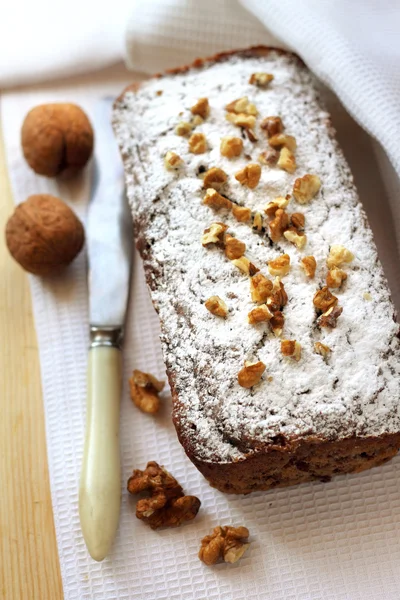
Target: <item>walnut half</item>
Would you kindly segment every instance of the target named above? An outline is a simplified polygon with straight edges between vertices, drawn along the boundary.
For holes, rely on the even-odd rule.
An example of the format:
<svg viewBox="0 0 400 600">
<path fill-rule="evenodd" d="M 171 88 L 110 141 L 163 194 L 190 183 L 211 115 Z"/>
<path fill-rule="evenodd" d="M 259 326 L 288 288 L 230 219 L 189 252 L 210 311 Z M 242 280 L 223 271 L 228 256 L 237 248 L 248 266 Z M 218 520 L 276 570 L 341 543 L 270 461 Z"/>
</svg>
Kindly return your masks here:
<svg viewBox="0 0 400 600">
<path fill-rule="evenodd" d="M 197 514 L 201 504 L 197 497 L 184 495 L 183 489 L 172 475 L 166 469 L 152 460 L 147 465 L 145 470 L 134 470 L 128 481 L 127 488 L 130 494 L 137 494 L 143 492 L 149 492 L 149 497 L 140 499 L 136 506 L 136 517 L 146 523 L 153 529 L 164 527 L 178 526 L 187 521 L 194 519 Z"/>
<path fill-rule="evenodd" d="M 235 563 L 240 559 L 249 547 L 248 539 L 249 535 L 249 530 L 245 527 L 219 526 L 214 528 L 213 532 L 202 539 L 199 554 L 199 559 L 208 566 L 212 566 L 218 562 L 222 561 L 230 563 Z"/>
<path fill-rule="evenodd" d="M 150 374 L 138 370 L 134 370 L 132 376 L 129 380 L 130 392 L 131 398 L 134 403 L 143 413 L 154 414 L 160 409 L 160 401 L 158 393 L 162 391 L 165 385 L 165 382 L 160 381 Z"/>
</svg>

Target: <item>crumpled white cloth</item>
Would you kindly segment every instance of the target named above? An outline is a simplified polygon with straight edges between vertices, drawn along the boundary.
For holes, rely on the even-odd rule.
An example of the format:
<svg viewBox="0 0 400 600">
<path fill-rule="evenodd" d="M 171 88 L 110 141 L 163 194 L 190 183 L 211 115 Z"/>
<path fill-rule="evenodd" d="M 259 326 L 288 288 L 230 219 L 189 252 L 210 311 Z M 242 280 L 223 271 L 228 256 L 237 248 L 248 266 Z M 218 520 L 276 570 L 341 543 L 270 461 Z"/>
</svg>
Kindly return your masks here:
<svg viewBox="0 0 400 600">
<path fill-rule="evenodd" d="M 327 484 L 315 483 L 243 497 L 228 496 L 211 489 L 184 455 L 169 418 L 170 401 L 165 393 L 165 410 L 156 418 L 143 415 L 130 402 L 126 381 L 132 368 L 146 369 L 162 379 L 164 370 L 158 340 L 158 324 L 145 288 L 140 263 L 136 256 L 124 354 L 124 388 L 121 410 L 122 501 L 120 529 L 111 555 L 100 565 L 89 559 L 80 533 L 77 502 L 84 429 L 87 346 L 88 341 L 86 263 L 83 253 L 63 278 L 45 281 L 30 276 L 36 328 L 39 342 L 51 490 L 64 593 L 66 600 L 140 600 L 248 600 L 321 600 L 397 600 L 400 583 L 400 508 L 399 457 L 382 467 L 357 475 L 339 478 Z M 183 10 L 181 0 L 148 1 L 134 4 L 128 32 L 130 64 L 141 70 L 163 70 L 168 54 L 175 62 L 166 66 L 189 62 L 195 56 L 256 43 L 269 43 L 261 25 L 235 2 L 202 0 L 203 14 L 192 20 L 198 2 L 187 3 L 188 10 Z M 91 114 L 94 101 L 101 95 L 117 94 L 133 77 L 123 70 L 110 69 L 105 72 L 68 81 L 1 94 L 1 116 L 9 170 L 16 203 L 33 193 L 46 192 L 62 196 L 84 221 L 90 187 L 90 169 L 77 181 L 59 182 L 36 176 L 25 164 L 19 146 L 19 130 L 26 111 L 36 104 L 49 101 L 71 101 L 82 105 Z M 395 198 L 397 181 L 394 171 L 383 154 L 378 152 L 379 171 L 370 138 L 348 117 L 336 99 L 328 95 L 328 104 L 371 222 L 396 304 L 400 307 L 400 278 L 396 240 L 396 223 L 391 215 L 388 197 Z M 127 495 L 124 485 L 133 467 L 142 467 L 152 458 L 167 466 L 190 494 L 199 495 L 203 506 L 196 520 L 180 529 L 152 532 L 134 517 L 134 502 Z M 215 524 L 244 524 L 251 530 L 251 551 L 237 564 L 208 569 L 196 559 L 200 540 Z M 303 58 L 314 68 L 308 55 L 321 41 L 305 34 L 312 20 L 307 10 L 297 20 L 281 12 L 290 8 L 294 16 L 307 2 L 263 1 L 257 9 L 290 46 L 304 40 Z M 327 64 L 341 45 L 318 57 L 318 64 Z M 351 18 L 345 28 L 355 37 L 360 35 Z M 374 72 L 363 92 L 367 96 L 379 73 Z M 360 7 L 371 14 L 372 7 L 391 7 L 369 2 Z M 385 87 L 381 92 L 389 102 L 393 93 Z M 335 12 L 332 2 L 323 2 L 328 11 Z M 276 10 L 276 21 L 263 11 Z M 307 3 L 315 8 L 313 15 L 320 14 L 316 2 Z M 399 123 L 386 122 L 387 131 Z M 89 54 L 84 57 L 87 65 L 91 63 Z M 390 85 L 398 85 L 394 74 Z M 365 44 L 369 41 L 364 23 Z M 345 3 L 350 18 L 354 13 Z M 285 26 L 292 28 L 285 38 Z M 60 48 L 63 30 L 59 28 Z M 391 21 L 395 21 L 393 3 Z M 335 77 L 331 87 L 341 80 Z"/>
</svg>

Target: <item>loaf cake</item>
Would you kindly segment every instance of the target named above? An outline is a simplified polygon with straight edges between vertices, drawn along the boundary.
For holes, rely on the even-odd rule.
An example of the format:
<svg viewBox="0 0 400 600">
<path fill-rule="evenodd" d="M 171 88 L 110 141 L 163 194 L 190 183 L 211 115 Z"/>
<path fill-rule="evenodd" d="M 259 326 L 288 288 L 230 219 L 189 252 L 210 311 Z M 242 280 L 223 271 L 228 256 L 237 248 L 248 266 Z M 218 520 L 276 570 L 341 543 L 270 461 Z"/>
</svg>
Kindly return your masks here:
<svg viewBox="0 0 400 600">
<path fill-rule="evenodd" d="M 215 488 L 228 493 L 245 493 L 314 480 L 328 481 L 333 475 L 360 471 L 383 463 L 395 455 L 400 445 L 399 391 L 400 371 L 399 329 L 387 284 L 369 226 L 327 112 L 323 108 L 312 75 L 296 55 L 272 48 L 259 47 L 212 57 L 127 88 L 114 104 L 113 124 L 125 166 L 127 193 L 132 210 L 136 238 L 152 300 L 161 322 L 161 341 L 173 399 L 173 418 L 179 439 L 190 459 Z"/>
</svg>

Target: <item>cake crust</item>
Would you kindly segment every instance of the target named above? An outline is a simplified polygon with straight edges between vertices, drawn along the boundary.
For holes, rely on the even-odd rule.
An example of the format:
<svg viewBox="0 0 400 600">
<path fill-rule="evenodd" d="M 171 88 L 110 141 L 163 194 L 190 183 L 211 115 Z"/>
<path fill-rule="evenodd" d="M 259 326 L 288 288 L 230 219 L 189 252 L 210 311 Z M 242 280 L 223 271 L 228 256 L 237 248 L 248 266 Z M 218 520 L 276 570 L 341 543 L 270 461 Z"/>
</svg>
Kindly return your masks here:
<svg viewBox="0 0 400 600">
<path fill-rule="evenodd" d="M 115 102 L 114 127 L 125 165 L 128 194 L 133 211 L 137 247 L 143 259 L 146 280 L 161 323 L 163 349 L 173 401 L 173 418 L 178 437 L 190 459 L 210 482 L 223 492 L 244 493 L 318 479 L 325 481 L 335 474 L 359 471 L 383 463 L 395 455 L 400 444 L 400 422 L 398 412 L 400 350 L 392 303 L 367 220 L 359 201 L 348 167 L 336 142 L 329 115 L 323 109 L 309 73 L 297 55 L 272 48 L 258 47 L 216 55 L 127 88 Z M 249 193 L 230 183 L 225 195 L 239 205 L 249 204 L 257 211 L 274 197 L 290 191 L 296 177 L 315 169 L 322 178 L 323 196 L 305 209 L 309 248 L 306 253 L 317 256 L 318 267 L 314 285 L 297 272 L 293 282 L 286 285 L 289 299 L 287 326 L 291 334 L 303 336 L 304 351 L 299 366 L 282 360 L 275 341 L 264 324 L 253 329 L 242 320 L 249 305 L 247 284 L 216 248 L 210 252 L 200 247 L 200 232 L 213 221 L 222 220 L 244 241 L 260 266 L 283 250 L 289 252 L 293 263 L 305 255 L 284 242 L 275 244 L 249 230 L 224 212 L 218 216 L 200 203 L 203 193 L 198 167 L 222 166 L 233 180 L 233 167 L 217 155 L 217 140 L 228 132 L 235 136 L 235 127 L 222 120 L 224 101 L 251 94 L 262 117 L 279 110 L 289 133 L 295 133 L 298 145 L 298 171 L 293 175 L 265 168 L 258 190 Z M 357 256 L 344 289 L 338 294 L 344 307 L 343 319 L 331 335 L 320 336 L 311 297 L 325 274 L 324 260 L 331 245 L 339 241 L 351 245 Z M 163 153 L 170 148 L 182 156 L 183 140 L 174 135 L 174 125 L 189 112 L 190 103 L 203 95 L 206 88 L 212 114 L 200 128 L 210 143 L 210 153 L 198 157 L 186 155 L 184 174 L 165 174 L 162 165 Z M 243 360 L 262 354 L 271 379 L 250 390 L 239 389 L 234 376 Z M 204 298 L 211 291 L 220 290 L 232 308 L 226 323 L 219 323 L 204 311 Z M 262 94 L 245 84 L 252 70 L 276 72 L 276 87 Z M 312 355 L 311 346 L 317 339 L 331 344 L 335 350 L 328 364 Z M 254 145 L 244 142 L 252 157 L 265 145 L 265 137 Z M 360 300 L 363 294 L 372 292 L 373 303 Z M 216 69 L 224 66 L 225 82 L 221 84 L 221 72 Z M 246 164 L 237 160 L 234 170 Z M 353 369 L 360 363 L 360 376 Z"/>
</svg>

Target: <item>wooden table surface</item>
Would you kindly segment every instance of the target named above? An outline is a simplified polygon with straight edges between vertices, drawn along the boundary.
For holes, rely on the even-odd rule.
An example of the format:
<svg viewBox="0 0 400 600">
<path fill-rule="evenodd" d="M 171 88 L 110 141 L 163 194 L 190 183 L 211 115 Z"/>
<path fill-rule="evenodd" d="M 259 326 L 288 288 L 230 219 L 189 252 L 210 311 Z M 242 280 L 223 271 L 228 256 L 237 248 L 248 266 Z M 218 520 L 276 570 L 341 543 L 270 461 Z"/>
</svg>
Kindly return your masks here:
<svg viewBox="0 0 400 600">
<path fill-rule="evenodd" d="M 5 164 L 4 148 L 1 138 L 0 143 L 0 403 L 0 483 L 1 487 L 0 518 L 0 598 L 10 600 L 60 600 L 63 596 L 60 571 L 54 526 L 49 483 L 38 350 L 33 321 L 30 293 L 27 276 L 10 257 L 5 245 L 3 232 L 7 218 L 13 212 L 13 202 Z"/>
</svg>

